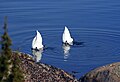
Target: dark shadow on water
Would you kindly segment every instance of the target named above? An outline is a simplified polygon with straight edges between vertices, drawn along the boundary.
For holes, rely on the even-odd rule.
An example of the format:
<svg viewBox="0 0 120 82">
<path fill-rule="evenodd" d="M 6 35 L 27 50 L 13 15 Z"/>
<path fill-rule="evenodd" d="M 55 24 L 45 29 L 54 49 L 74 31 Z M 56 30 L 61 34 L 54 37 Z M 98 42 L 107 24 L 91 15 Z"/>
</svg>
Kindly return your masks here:
<svg viewBox="0 0 120 82">
<path fill-rule="evenodd" d="M 44 46 L 44 50 L 52 50 L 52 51 L 56 49 L 54 47 L 50 47 Z"/>
<path fill-rule="evenodd" d="M 82 74 L 80 73 L 82 72 L 74 71 L 69 72 L 75 77 L 77 78 L 78 74 Z M 78 78 L 79 78 L 79 77 L 78 76 Z"/>
<path fill-rule="evenodd" d="M 82 42 L 74 41 L 72 46 L 75 47 L 85 47 L 85 42 Z"/>
<path fill-rule="evenodd" d="M 43 48 L 44 51 L 48 51 L 58 54 L 60 54 L 56 47 L 54 47 L 44 46 L 44 50 Z"/>
<path fill-rule="evenodd" d="M 75 74 L 80 72 L 74 71 L 70 71 L 74 74 Z"/>
</svg>

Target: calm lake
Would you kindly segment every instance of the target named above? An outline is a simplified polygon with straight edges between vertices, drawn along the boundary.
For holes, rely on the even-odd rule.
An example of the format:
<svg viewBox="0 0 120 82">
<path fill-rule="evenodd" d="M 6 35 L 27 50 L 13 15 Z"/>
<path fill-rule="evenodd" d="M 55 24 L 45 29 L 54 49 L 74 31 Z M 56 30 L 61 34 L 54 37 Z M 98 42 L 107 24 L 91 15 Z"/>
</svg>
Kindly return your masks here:
<svg viewBox="0 0 120 82">
<path fill-rule="evenodd" d="M 43 50 L 42 55 L 41 62 L 55 66 L 75 75 L 78 78 L 94 68 L 105 65 L 111 63 L 120 61 L 120 0 L 59 0 L 18 0 L 1 0 L 0 3 L 0 36 L 2 33 L 2 29 L 4 21 L 4 16 L 8 16 L 8 24 L 9 34 L 11 37 L 13 43 L 12 48 L 14 50 L 18 50 L 22 52 L 28 53 L 32 55 L 31 51 L 31 47 L 32 41 L 34 37 L 36 34 L 36 30 L 39 30 L 43 38 L 43 44 L 49 49 Z M 70 47 L 69 53 L 65 54 L 62 45 L 62 34 L 65 26 L 66 26 L 70 29 L 71 34 L 75 41 L 82 43 L 83 44 L 78 45 L 74 45 Z"/>
</svg>

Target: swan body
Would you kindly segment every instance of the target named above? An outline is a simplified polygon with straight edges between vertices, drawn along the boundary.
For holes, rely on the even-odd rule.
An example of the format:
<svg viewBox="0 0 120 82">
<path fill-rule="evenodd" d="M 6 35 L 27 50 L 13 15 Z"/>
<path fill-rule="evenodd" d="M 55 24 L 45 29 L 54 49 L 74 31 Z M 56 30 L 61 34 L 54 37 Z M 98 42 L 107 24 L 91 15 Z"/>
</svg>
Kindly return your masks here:
<svg viewBox="0 0 120 82">
<path fill-rule="evenodd" d="M 65 27 L 62 38 L 63 39 L 63 43 L 71 45 L 73 44 L 73 38 L 71 36 L 69 31 L 67 27 L 65 25 Z"/>
<path fill-rule="evenodd" d="M 34 38 L 32 42 L 32 49 L 37 49 L 38 50 L 43 49 L 42 38 L 41 34 L 40 33 L 39 31 L 38 33 L 38 29 L 36 32 L 37 34 Z"/>
</svg>

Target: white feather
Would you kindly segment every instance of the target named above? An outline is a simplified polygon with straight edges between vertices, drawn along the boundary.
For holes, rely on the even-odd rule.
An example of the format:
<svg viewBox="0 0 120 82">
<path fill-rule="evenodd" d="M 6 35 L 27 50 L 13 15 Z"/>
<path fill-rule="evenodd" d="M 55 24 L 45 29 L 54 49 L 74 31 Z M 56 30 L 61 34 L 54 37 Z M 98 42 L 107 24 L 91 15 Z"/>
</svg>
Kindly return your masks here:
<svg viewBox="0 0 120 82">
<path fill-rule="evenodd" d="M 36 30 L 37 34 L 34 38 L 32 42 L 32 47 L 33 49 L 37 48 L 38 49 L 43 48 L 42 40 L 42 36 L 41 35 L 38 31 L 37 29 L 37 32 Z"/>
<path fill-rule="evenodd" d="M 65 29 L 64 30 L 62 40 L 63 38 L 63 43 L 68 42 L 66 43 L 71 44 L 73 41 L 73 37 L 72 39 L 69 31 L 67 27 L 65 25 Z"/>
</svg>

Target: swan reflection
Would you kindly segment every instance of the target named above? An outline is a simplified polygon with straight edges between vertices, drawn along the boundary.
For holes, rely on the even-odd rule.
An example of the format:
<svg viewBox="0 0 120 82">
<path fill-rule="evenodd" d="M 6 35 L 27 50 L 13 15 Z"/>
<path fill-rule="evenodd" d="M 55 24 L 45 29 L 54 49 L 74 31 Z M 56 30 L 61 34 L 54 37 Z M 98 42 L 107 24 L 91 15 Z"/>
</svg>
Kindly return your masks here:
<svg viewBox="0 0 120 82">
<path fill-rule="evenodd" d="M 64 57 L 65 60 L 68 59 L 69 55 L 70 55 L 69 50 L 70 52 L 70 45 L 66 44 L 63 44 Z"/>
<path fill-rule="evenodd" d="M 32 55 L 33 53 L 34 59 L 37 63 L 38 62 L 41 60 L 42 56 L 43 49 L 42 51 L 42 49 L 40 50 L 32 50 Z"/>
</svg>

